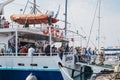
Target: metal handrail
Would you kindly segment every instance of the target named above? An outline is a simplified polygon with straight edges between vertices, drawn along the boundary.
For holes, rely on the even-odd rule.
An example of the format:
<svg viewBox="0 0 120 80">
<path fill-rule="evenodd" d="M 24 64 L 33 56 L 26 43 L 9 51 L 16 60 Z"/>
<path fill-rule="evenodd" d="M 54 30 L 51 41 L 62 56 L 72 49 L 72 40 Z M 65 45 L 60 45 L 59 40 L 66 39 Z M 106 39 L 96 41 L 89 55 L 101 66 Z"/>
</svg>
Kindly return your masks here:
<svg viewBox="0 0 120 80">
<path fill-rule="evenodd" d="M 5 54 L 0 54 L 0 56 L 28 56 L 28 53 L 16 53 L 18 54 L 12 53 L 3 53 Z M 36 53 L 32 54 L 32 56 L 46 56 L 46 54 L 44 53 Z M 57 53 L 52 53 L 52 56 L 57 56 L 59 54 Z"/>
</svg>

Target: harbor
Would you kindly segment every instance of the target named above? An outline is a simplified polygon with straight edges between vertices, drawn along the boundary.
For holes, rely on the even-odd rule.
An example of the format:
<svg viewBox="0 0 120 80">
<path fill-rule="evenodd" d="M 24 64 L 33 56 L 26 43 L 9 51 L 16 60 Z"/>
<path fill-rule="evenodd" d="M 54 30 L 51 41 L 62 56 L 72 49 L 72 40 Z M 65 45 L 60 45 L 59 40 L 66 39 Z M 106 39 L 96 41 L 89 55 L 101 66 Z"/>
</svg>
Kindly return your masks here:
<svg viewBox="0 0 120 80">
<path fill-rule="evenodd" d="M 114 3 L 105 3 L 109 1 L 100 0 L 86 1 L 82 0 L 78 1 L 74 1 L 68 0 L 60 1 L 50 0 L 52 1 L 32 0 L 33 1 L 27 0 L 2 0 L 0 3 L 0 80 L 58 80 L 120 80 L 120 52 L 119 37 L 117 31 L 120 28 L 116 29 L 112 24 L 117 24 L 118 27 L 119 25 L 117 22 L 119 18 L 118 14 L 119 9 L 115 16 L 111 15 L 109 9 L 107 9 L 105 4 L 109 5 L 112 4 L 119 6 L 117 1 Z M 106 18 L 109 23 L 110 24 L 106 24 Z M 116 6 L 110 5 L 114 8 Z M 112 20 L 108 19 L 112 17 Z M 108 33 L 112 33 L 109 36 Z M 109 13 L 106 17 L 104 16 Z M 114 18 L 115 17 L 116 21 L 115 22 Z M 106 29 L 110 31 L 105 31 Z M 117 7 L 114 9 L 118 9 Z M 102 12 L 105 11 L 106 13 Z M 117 42 L 114 41 L 117 40 Z"/>
</svg>

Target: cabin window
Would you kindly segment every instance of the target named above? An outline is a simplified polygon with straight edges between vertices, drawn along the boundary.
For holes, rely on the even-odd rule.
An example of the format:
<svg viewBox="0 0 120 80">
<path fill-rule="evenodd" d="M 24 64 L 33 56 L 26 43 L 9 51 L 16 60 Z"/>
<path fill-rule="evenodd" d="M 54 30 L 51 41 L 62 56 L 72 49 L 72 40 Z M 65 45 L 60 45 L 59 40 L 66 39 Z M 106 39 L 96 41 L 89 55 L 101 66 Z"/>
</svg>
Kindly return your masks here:
<svg viewBox="0 0 120 80">
<path fill-rule="evenodd" d="M 30 64 L 30 66 L 39 66 L 36 64 L 32 64 L 34 63 Z"/>
<path fill-rule="evenodd" d="M 19 66 L 24 66 L 24 63 L 18 63 Z"/>
</svg>

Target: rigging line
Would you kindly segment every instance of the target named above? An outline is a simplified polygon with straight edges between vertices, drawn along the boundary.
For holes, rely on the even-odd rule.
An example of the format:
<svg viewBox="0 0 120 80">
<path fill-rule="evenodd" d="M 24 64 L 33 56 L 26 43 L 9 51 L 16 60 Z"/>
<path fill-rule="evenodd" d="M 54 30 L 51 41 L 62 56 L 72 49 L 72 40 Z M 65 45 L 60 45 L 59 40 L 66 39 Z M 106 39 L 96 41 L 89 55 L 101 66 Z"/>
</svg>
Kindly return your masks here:
<svg viewBox="0 0 120 80">
<path fill-rule="evenodd" d="M 23 14 L 25 13 L 27 6 L 29 2 L 29 0 L 28 0 L 26 4 L 24 9 Z"/>
<path fill-rule="evenodd" d="M 30 4 L 35 4 L 36 5 L 36 10 L 41 13 L 42 13 L 37 7 L 41 7 L 35 3 L 33 3 L 29 1 Z"/>
<path fill-rule="evenodd" d="M 79 26 L 77 22 L 76 24 L 75 18 L 77 18 L 73 16 L 73 11 L 69 10 L 69 14 L 72 14 L 70 15 L 72 22 L 72 24 L 68 22 L 66 23 L 68 24 L 75 25 L 77 26 L 74 26 L 75 31 L 79 30 L 78 29 L 77 25 L 78 26 Z M 69 16 L 69 15 L 68 14 L 68 16 Z M 70 19 L 70 18 L 69 17 L 69 19 Z"/>
<path fill-rule="evenodd" d="M 37 11 L 41 13 L 42 13 L 37 7 L 36 9 Z"/>
<path fill-rule="evenodd" d="M 40 7 L 40 6 L 34 3 L 30 1 L 29 2 L 29 3 L 34 5 L 35 4 L 37 6 L 35 7 Z"/>
<path fill-rule="evenodd" d="M 97 10 L 98 4 L 99 4 L 99 0 L 98 0 L 96 5 L 96 9 L 95 10 L 94 15 L 91 26 L 90 31 L 88 38 L 88 41 L 86 47 L 87 48 L 89 43 L 92 31 L 94 23 Z"/>
<path fill-rule="evenodd" d="M 67 30 L 67 32 L 71 32 L 80 36 L 84 39 L 87 37 L 85 36 L 84 36 L 76 32 L 69 30 Z"/>
<path fill-rule="evenodd" d="M 29 2 L 29 0 L 28 0 L 24 9 L 23 14 L 25 13 L 27 6 Z M 27 24 L 27 22 L 28 16 L 26 16 L 25 24 Z"/>
<path fill-rule="evenodd" d="M 87 40 L 87 36 L 88 36 L 85 31 L 84 31 L 82 27 L 81 28 L 81 29 L 86 36 L 86 40 Z M 94 42 L 90 40 L 90 41 L 94 47 L 96 47 L 94 43 L 92 43 Z"/>
<path fill-rule="evenodd" d="M 43 13 L 37 8 L 35 8 L 37 13 L 38 10 L 39 13 Z M 34 11 L 33 6 L 30 13 L 32 14 Z"/>
<path fill-rule="evenodd" d="M 77 28 L 78 24 L 77 26 L 74 26 L 74 28 L 76 32 L 76 33 L 73 34 L 76 34 L 85 40 L 87 40 L 85 38 L 86 36 L 81 35 L 83 34 L 77 33 L 78 30 L 78 26 Z M 71 10 L 69 10 L 69 14 L 71 14 L 72 23 L 73 24 L 75 24 L 76 25 L 75 19 L 73 15 L 72 17 L 72 13 L 73 14 Z M 66 23 L 71 25 L 71 23 L 67 22 Z M 59 21 L 66 22 L 62 20 L 61 20 Z M 68 14 L 68 16 L 69 16 L 69 15 Z M 73 35 L 72 34 L 72 36 L 73 36 Z"/>
</svg>

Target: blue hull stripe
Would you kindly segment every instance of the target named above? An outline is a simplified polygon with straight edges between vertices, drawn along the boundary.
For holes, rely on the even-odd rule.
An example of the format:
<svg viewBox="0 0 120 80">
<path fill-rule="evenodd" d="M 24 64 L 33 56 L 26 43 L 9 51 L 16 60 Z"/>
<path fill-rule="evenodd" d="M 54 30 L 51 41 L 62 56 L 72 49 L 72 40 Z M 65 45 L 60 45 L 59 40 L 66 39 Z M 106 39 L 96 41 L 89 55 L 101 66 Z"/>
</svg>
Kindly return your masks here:
<svg viewBox="0 0 120 80">
<path fill-rule="evenodd" d="M 24 68 L 0 68 L 0 80 L 25 80 L 27 76 L 31 73 L 36 76 L 38 80 L 64 80 L 60 71 L 58 70 L 60 69 L 51 69 L 47 68 L 47 69 L 42 68 L 40 69 L 41 68 L 38 69 L 34 68 L 36 69 Z"/>
</svg>

